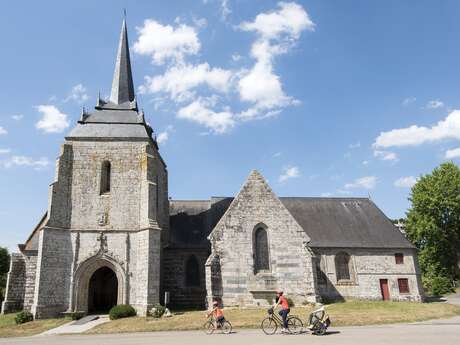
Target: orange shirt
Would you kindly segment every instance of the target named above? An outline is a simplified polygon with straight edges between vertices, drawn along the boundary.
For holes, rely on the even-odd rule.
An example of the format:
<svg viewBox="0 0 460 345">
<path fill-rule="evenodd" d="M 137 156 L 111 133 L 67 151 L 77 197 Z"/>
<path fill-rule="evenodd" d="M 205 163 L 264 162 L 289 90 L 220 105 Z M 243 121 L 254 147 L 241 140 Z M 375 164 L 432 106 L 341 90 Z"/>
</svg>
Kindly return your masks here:
<svg viewBox="0 0 460 345">
<path fill-rule="evenodd" d="M 284 296 L 280 296 L 279 299 L 279 304 L 280 304 L 282 309 L 285 310 L 289 308 L 289 305 L 287 300 Z"/>
<path fill-rule="evenodd" d="M 214 316 L 216 318 L 218 318 L 223 316 L 223 312 L 221 308 L 217 307 L 213 310 Z"/>
</svg>

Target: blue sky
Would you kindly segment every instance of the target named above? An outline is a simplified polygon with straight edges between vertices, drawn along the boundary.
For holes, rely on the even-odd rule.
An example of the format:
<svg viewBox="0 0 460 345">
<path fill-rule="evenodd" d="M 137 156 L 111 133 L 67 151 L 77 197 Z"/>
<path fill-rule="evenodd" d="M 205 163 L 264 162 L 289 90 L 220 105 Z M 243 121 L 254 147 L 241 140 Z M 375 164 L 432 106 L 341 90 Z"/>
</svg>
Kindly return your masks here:
<svg viewBox="0 0 460 345">
<path fill-rule="evenodd" d="M 48 185 L 54 180 L 54 163 L 65 135 L 79 118 L 82 106 L 93 108 L 99 90 L 104 98 L 109 95 L 123 10 L 126 6 L 134 78 L 139 102 L 159 139 L 161 152 L 168 165 L 170 196 L 176 199 L 204 199 L 212 196 L 235 195 L 252 169 L 259 169 L 279 196 L 370 196 L 389 217 L 402 217 L 408 206 L 409 188 L 421 174 L 426 174 L 445 160 L 459 161 L 460 152 L 460 105 L 458 100 L 460 69 L 459 1 L 337 1 L 316 0 L 292 2 L 227 0 L 171 1 L 162 1 L 42 1 L 38 2 L 14 1 L 0 12 L 0 41 L 3 47 L 0 62 L 1 87 L 0 92 L 0 245 L 12 248 L 25 240 L 47 207 Z"/>
</svg>

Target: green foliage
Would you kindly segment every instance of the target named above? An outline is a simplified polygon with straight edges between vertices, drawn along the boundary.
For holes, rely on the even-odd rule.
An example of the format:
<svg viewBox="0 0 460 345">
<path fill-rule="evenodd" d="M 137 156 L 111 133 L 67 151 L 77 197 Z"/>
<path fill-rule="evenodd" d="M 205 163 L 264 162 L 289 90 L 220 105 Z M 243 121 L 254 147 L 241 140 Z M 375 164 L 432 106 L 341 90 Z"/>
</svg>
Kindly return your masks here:
<svg viewBox="0 0 460 345">
<path fill-rule="evenodd" d="M 84 312 L 80 312 L 76 311 L 78 312 L 73 312 L 69 314 L 70 318 L 73 320 L 78 320 L 85 316 L 85 313 Z"/>
<path fill-rule="evenodd" d="M 28 322 L 33 321 L 33 314 L 27 311 L 22 311 L 18 313 L 17 313 L 15 317 L 15 323 L 18 324 L 22 324 Z"/>
<path fill-rule="evenodd" d="M 421 177 L 419 181 L 413 186 L 409 200 L 413 203 L 407 214 L 406 227 L 407 236 L 419 250 L 419 259 L 423 282 L 429 293 L 440 294 L 452 291 L 454 281 L 459 278 L 459 270 L 457 265 L 460 245 L 460 169 L 452 161 L 439 166 L 430 174 Z"/>
<path fill-rule="evenodd" d="M 109 312 L 109 316 L 110 320 L 114 320 L 127 317 L 136 316 L 136 310 L 131 306 L 126 304 L 123 304 L 112 307 Z"/>
<path fill-rule="evenodd" d="M 10 255 L 7 249 L 8 248 L 0 247 L 0 301 L 1 303 L 4 299 L 5 292 L 7 280 L 7 274 L 9 269 Z"/>
<path fill-rule="evenodd" d="M 150 315 L 155 318 L 161 318 L 165 312 L 166 308 L 163 306 L 159 304 L 156 304 L 150 311 Z"/>
</svg>

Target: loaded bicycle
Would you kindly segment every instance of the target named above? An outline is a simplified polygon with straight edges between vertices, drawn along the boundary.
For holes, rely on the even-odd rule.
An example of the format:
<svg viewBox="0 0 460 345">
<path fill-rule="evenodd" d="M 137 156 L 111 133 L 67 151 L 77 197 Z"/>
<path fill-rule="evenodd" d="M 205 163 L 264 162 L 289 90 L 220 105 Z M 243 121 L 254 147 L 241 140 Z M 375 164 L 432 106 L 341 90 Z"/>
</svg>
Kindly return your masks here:
<svg viewBox="0 0 460 345">
<path fill-rule="evenodd" d="M 268 335 L 272 335 L 276 333 L 278 327 L 283 328 L 283 322 L 280 317 L 278 317 L 274 311 L 273 306 L 267 310 L 268 316 L 262 320 L 261 324 L 261 328 L 264 333 Z M 291 334 L 298 334 L 302 332 L 303 327 L 303 323 L 299 317 L 295 316 L 288 316 L 287 320 L 288 324 L 288 332 Z"/>
</svg>

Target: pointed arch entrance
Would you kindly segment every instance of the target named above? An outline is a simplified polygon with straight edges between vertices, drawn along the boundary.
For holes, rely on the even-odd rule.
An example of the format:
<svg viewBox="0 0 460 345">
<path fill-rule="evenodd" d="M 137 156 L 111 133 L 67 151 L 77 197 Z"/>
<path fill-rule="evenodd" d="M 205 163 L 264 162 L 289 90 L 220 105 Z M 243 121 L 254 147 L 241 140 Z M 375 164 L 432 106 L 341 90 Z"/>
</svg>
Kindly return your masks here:
<svg viewBox="0 0 460 345">
<path fill-rule="evenodd" d="M 74 293 L 73 310 L 89 312 L 98 312 L 107 311 L 113 306 L 117 304 L 124 304 L 128 303 L 125 285 L 126 281 L 125 273 L 123 267 L 110 257 L 106 255 L 97 256 L 85 260 L 79 265 L 74 276 Z"/>
</svg>

